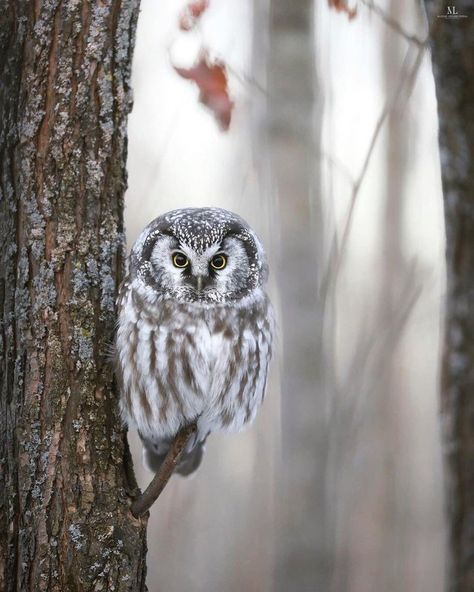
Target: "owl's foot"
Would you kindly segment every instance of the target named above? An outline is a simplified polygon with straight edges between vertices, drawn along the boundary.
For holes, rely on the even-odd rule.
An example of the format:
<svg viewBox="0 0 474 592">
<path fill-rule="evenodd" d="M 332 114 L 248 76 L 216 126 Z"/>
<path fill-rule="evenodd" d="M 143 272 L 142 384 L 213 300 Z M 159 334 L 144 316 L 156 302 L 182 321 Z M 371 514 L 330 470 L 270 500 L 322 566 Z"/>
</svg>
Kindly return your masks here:
<svg viewBox="0 0 474 592">
<path fill-rule="evenodd" d="M 194 436 L 191 436 L 175 468 L 174 473 L 184 476 L 188 476 L 195 472 L 199 466 L 203 457 L 205 441 L 199 442 L 194 442 Z M 167 456 L 171 443 L 163 451 L 157 452 L 154 446 L 150 446 L 143 442 L 143 459 L 145 467 L 153 473 L 157 473 Z"/>
<path fill-rule="evenodd" d="M 195 472 L 201 463 L 204 451 L 204 442 L 198 442 L 190 452 L 185 451 L 182 456 L 176 468 L 175 472 L 181 476 L 186 477 L 190 475 Z"/>
</svg>

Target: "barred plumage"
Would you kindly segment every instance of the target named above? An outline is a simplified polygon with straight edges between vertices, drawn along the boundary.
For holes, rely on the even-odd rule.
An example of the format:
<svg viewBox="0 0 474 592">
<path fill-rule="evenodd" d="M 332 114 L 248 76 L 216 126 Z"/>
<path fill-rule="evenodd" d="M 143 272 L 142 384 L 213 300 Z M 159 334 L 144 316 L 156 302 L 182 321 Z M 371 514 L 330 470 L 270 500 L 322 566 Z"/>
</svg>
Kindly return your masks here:
<svg viewBox="0 0 474 592">
<path fill-rule="evenodd" d="M 272 308 L 263 288 L 267 274 L 264 251 L 258 239 L 243 220 L 234 214 L 217 208 L 175 210 L 154 220 L 142 233 L 132 249 L 129 273 L 122 286 L 119 301 L 119 323 L 116 342 L 121 383 L 121 406 L 125 421 L 137 427 L 143 442 L 147 464 L 155 471 L 165 454 L 170 441 L 184 425 L 197 420 L 198 432 L 178 469 L 184 475 L 197 468 L 202 456 L 202 445 L 210 432 L 218 430 L 237 430 L 253 419 L 263 399 L 271 350 L 273 326 Z"/>
</svg>

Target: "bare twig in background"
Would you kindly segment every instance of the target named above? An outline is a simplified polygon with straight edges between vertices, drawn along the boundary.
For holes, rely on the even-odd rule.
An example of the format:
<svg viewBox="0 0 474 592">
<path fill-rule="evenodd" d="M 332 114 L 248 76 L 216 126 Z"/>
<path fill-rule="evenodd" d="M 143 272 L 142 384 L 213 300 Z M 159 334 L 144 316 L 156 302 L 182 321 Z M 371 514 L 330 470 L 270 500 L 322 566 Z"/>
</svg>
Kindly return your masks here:
<svg viewBox="0 0 474 592">
<path fill-rule="evenodd" d="M 408 65 L 411 51 L 410 47 L 401 68 L 401 73 L 398 84 L 393 94 L 386 103 L 376 123 L 367 153 L 358 176 L 353 185 L 346 221 L 344 225 L 340 246 L 338 246 L 337 236 L 334 237 L 329 256 L 327 270 L 327 274 L 322 284 L 323 295 L 326 295 L 330 285 L 330 280 L 332 277 L 332 284 L 336 283 L 338 275 L 344 256 L 352 224 L 357 199 L 371 159 L 385 121 L 396 105 L 402 97 L 403 92 L 405 92 L 404 100 L 406 101 L 411 92 L 425 52 L 427 45 L 423 45 L 418 51 L 412 70 L 408 72 Z"/>
<path fill-rule="evenodd" d="M 364 421 L 370 421 L 372 407 L 372 414 L 376 403 L 377 390 L 384 379 L 384 374 L 387 364 L 390 360 L 390 355 L 400 342 L 404 331 L 422 292 L 422 285 L 416 277 L 421 273 L 415 260 L 406 272 L 397 302 L 397 307 L 392 311 L 383 326 L 376 320 L 373 325 L 366 333 L 360 335 L 354 356 L 340 384 L 337 388 L 338 408 L 333 409 L 333 420 L 336 426 L 340 421 L 344 421 L 343 428 L 339 433 L 344 433 L 350 443 L 347 447 L 347 451 L 352 451 L 356 441 L 356 433 Z M 339 460 L 334 466 L 340 466 Z M 336 417 L 339 412 L 342 417 Z M 371 378 L 367 381 L 366 376 Z"/>
<path fill-rule="evenodd" d="M 367 153 L 358 176 L 354 181 L 346 221 L 343 228 L 342 237 L 339 246 L 337 235 L 334 237 L 329 256 L 326 276 L 323 280 L 322 285 L 323 300 L 325 300 L 331 283 L 336 284 L 351 228 L 357 199 L 372 156 L 384 124 L 388 117 L 402 97 L 404 92 L 404 103 L 411 94 L 425 51 L 428 46 L 429 39 L 422 40 L 406 32 L 397 21 L 388 15 L 371 0 L 361 0 L 365 5 L 379 16 L 387 25 L 419 48 L 414 64 L 410 72 L 407 72 L 412 45 L 408 50 L 402 66 L 398 84 L 393 94 L 387 101 L 376 123 Z"/>
<path fill-rule="evenodd" d="M 319 150 L 315 148 L 315 156 L 317 156 L 323 161 L 327 162 L 331 168 L 337 171 L 346 181 L 352 185 L 355 185 L 355 180 L 348 167 L 339 159 L 326 152 Z"/>
<path fill-rule="evenodd" d="M 426 47 L 427 39 L 423 40 L 415 35 L 411 34 L 404 30 L 400 23 L 389 15 L 379 6 L 372 0 L 361 0 L 361 3 L 378 16 L 388 26 L 403 37 L 409 42 L 414 44 L 421 48 Z"/>
<path fill-rule="evenodd" d="M 143 494 L 132 503 L 131 508 L 131 512 L 136 518 L 144 514 L 153 504 L 159 496 L 165 487 L 178 463 L 188 441 L 192 434 L 196 433 L 197 427 L 194 422 L 180 430 L 172 443 L 168 452 L 159 470 Z"/>
</svg>

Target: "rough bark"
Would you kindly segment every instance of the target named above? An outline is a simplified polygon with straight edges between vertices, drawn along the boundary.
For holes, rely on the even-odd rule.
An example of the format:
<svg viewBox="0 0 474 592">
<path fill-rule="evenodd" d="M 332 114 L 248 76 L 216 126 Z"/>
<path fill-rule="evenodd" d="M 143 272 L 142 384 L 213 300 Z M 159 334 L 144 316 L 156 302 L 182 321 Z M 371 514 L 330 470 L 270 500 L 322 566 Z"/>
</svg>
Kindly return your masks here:
<svg viewBox="0 0 474 592">
<path fill-rule="evenodd" d="M 439 133 L 446 225 L 448 282 L 446 308 L 445 345 L 443 365 L 441 412 L 444 430 L 444 452 L 446 461 L 447 497 L 450 532 L 451 570 L 448 587 L 451 591 L 466 592 L 474 589 L 474 316 L 474 58 L 474 14 L 470 0 L 460 0 L 452 3 L 458 14 L 467 18 L 438 18 L 447 14 L 447 5 L 426 1 L 431 24 L 431 41 L 433 66 L 437 93 L 439 117 Z"/>
<path fill-rule="evenodd" d="M 65 592 L 97 590 L 134 591 L 145 590 L 146 519 L 135 520 L 129 510 L 131 495 L 135 487 L 126 441 L 117 410 L 117 397 L 109 355 L 114 330 L 116 288 L 122 272 L 124 237 L 122 215 L 125 184 L 126 118 L 131 106 L 129 78 L 139 0 L 103 0 L 94 4 L 85 0 L 1 0 L 0 5 L 0 123 L 0 304 L 3 316 L 1 328 L 0 491 L 0 590 Z"/>
</svg>

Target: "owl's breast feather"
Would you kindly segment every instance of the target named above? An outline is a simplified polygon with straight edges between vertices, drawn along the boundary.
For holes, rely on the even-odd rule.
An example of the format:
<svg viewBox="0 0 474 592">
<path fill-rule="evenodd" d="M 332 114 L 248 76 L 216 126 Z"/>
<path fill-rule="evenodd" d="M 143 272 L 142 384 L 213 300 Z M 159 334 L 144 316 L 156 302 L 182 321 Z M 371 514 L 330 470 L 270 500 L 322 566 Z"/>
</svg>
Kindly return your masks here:
<svg viewBox="0 0 474 592">
<path fill-rule="evenodd" d="M 268 364 L 271 355 L 272 323 L 271 306 L 262 290 L 249 302 L 241 302 L 238 306 L 201 308 L 168 300 L 152 305 L 136 307 L 131 289 L 122 302 L 117 340 L 117 350 L 122 379 L 122 410 L 128 422 L 133 421 L 145 438 L 172 437 L 184 424 L 199 418 L 198 427 L 203 438 L 210 431 L 221 429 L 239 429 L 253 418 L 263 398 Z"/>
<path fill-rule="evenodd" d="M 229 335 L 230 331 L 226 323 L 224 327 L 222 322 L 216 323 L 215 320 L 206 315 L 207 318 L 203 318 L 198 321 L 194 327 L 192 338 L 195 350 L 195 356 L 193 356 L 193 366 L 196 377 L 201 384 L 205 401 L 209 404 L 220 394 L 221 383 L 228 370 L 231 351 L 231 340 L 223 335 Z M 216 330 L 216 325 L 221 328 Z"/>
</svg>

